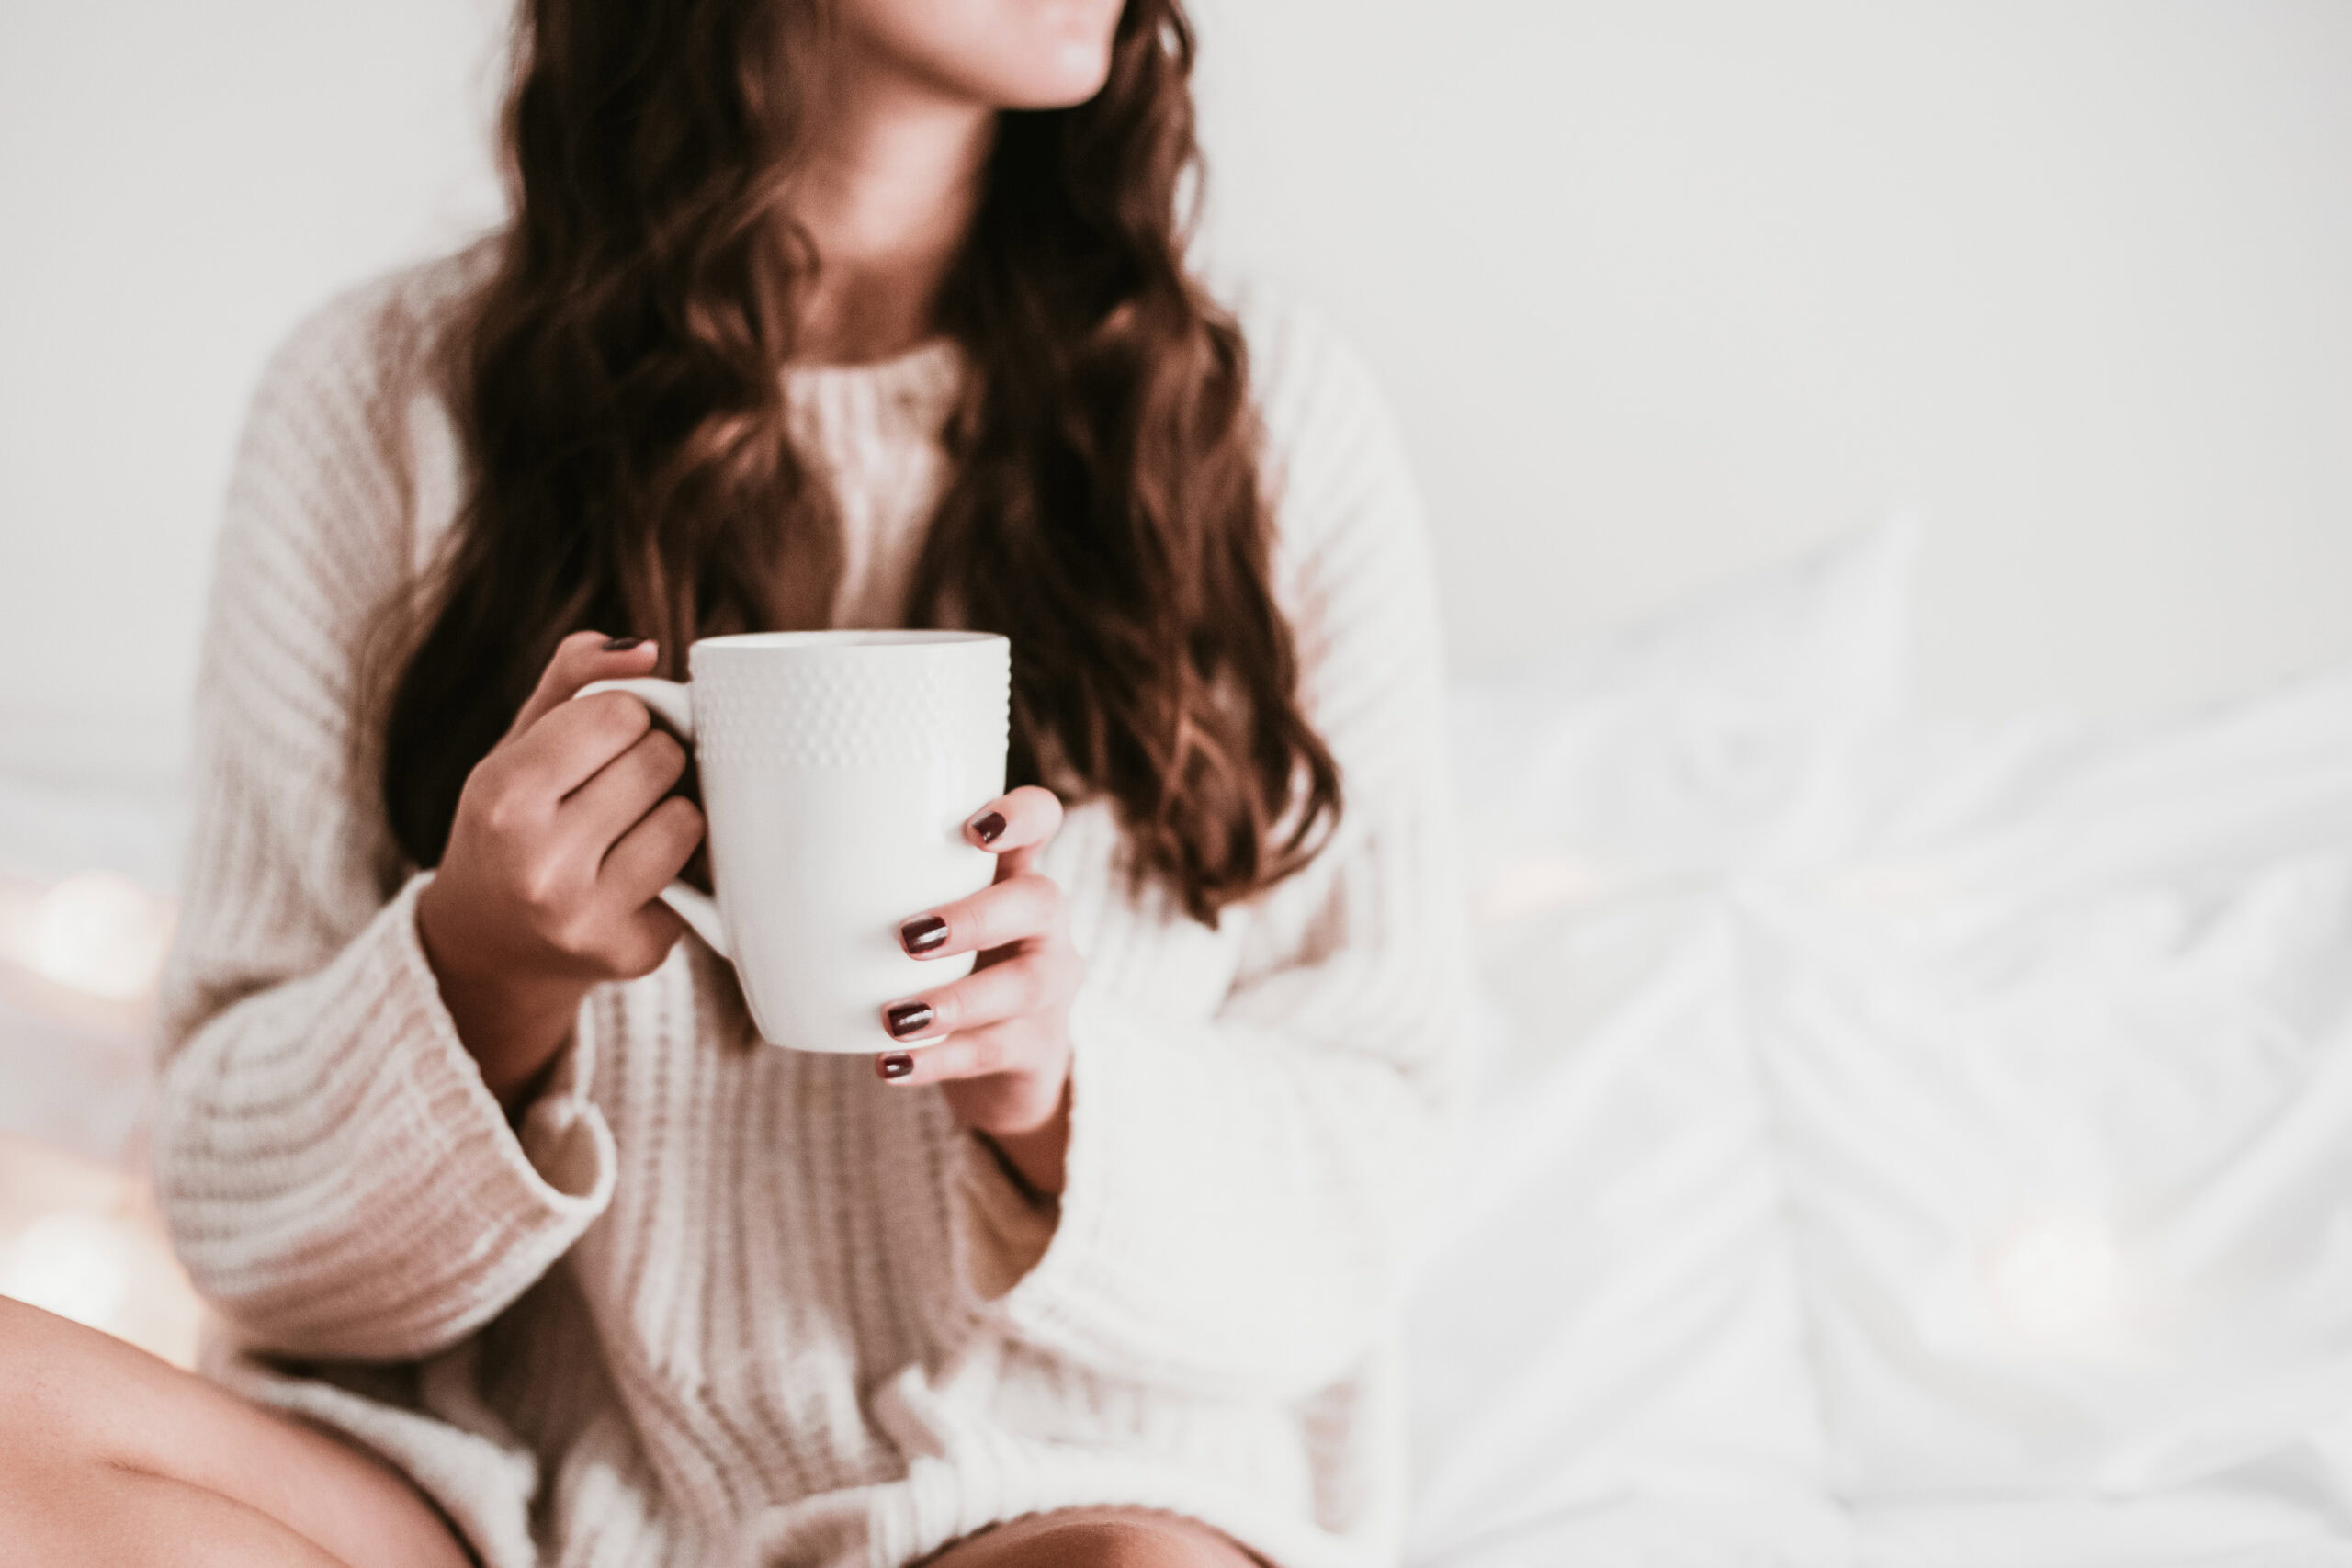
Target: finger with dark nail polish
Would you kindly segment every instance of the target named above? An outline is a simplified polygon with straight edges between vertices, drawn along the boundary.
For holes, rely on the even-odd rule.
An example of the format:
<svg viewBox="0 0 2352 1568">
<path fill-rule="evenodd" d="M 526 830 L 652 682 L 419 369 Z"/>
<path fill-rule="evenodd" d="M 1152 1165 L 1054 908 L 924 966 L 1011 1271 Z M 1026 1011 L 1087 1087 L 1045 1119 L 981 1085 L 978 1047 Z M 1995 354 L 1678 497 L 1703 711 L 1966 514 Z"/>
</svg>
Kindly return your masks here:
<svg viewBox="0 0 2352 1568">
<path fill-rule="evenodd" d="M 934 1010 L 928 1004 L 917 1000 L 893 1004 L 885 1011 L 886 1021 L 889 1033 L 901 1040 L 915 1036 L 931 1024 L 935 1017 Z"/>
<path fill-rule="evenodd" d="M 910 955 L 921 955 L 943 945 L 946 939 L 947 931 L 946 921 L 935 915 L 924 915 L 904 922 L 899 930 L 902 944 Z"/>
<path fill-rule="evenodd" d="M 1007 826 L 1006 819 L 1001 813 L 991 810 L 973 820 L 970 825 L 972 832 L 982 845 L 992 844 L 1002 833 Z"/>
<path fill-rule="evenodd" d="M 885 1080 L 901 1079 L 911 1074 L 914 1066 L 912 1055 L 903 1052 L 883 1054 L 877 1060 L 877 1073 Z"/>
<path fill-rule="evenodd" d="M 604 650 L 613 652 L 627 651 L 643 644 L 646 638 L 637 636 L 624 636 L 608 638 L 604 645 Z"/>
</svg>

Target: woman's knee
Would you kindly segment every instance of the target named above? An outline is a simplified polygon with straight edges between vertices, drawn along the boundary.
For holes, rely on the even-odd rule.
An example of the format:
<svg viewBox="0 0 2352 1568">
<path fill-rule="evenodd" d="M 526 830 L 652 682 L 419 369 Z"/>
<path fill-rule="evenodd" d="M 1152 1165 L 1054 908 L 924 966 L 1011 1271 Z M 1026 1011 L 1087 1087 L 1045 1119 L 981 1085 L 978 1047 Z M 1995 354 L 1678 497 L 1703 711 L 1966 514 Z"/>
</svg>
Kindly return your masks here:
<svg viewBox="0 0 2352 1568">
<path fill-rule="evenodd" d="M 0 1466 L 14 1470 L 44 1468 L 76 1460 L 114 1458 L 106 1440 L 109 1427 L 106 1386 L 122 1376 L 121 1359 L 107 1348 L 116 1347 L 134 1358 L 145 1355 L 96 1331 L 8 1298 L 0 1297 Z"/>
<path fill-rule="evenodd" d="M 307 1539 L 255 1510 L 185 1483 L 83 1456 L 46 1461 L 37 1455 L 0 1468 L 0 1568 L 47 1568 L 59 1563 L 171 1562 L 183 1568 L 347 1568 L 346 1564 Z"/>
<path fill-rule="evenodd" d="M 118 1496 L 145 1467 L 137 1463 L 138 1420 L 124 1406 L 139 1401 L 126 1397 L 126 1379 L 138 1376 L 130 1359 L 145 1354 L 69 1320 L 7 1298 L 0 1298 L 0 1535 L 20 1541 L 60 1540 L 75 1519 L 120 1512 Z M 0 1568 L 8 1568 L 11 1560 L 0 1553 Z"/>
<path fill-rule="evenodd" d="M 91 1522 L 114 1533 L 148 1529 L 189 1562 L 339 1562 L 368 1568 L 380 1563 L 462 1565 L 466 1551 L 431 1506 L 393 1470 L 322 1432 L 289 1421 L 119 1340 L 15 1302 L 0 1299 L 0 1541 L 8 1538 L 11 1514 L 38 1523 L 51 1535 Z M 127 1551 L 88 1561 L 163 1561 Z M 16 1566 L 0 1552 L 0 1568 Z"/>
<path fill-rule="evenodd" d="M 212 1484 L 221 1474 L 301 1462 L 301 1454 L 289 1451 L 281 1421 L 215 1384 L 105 1333 L 0 1297 L 0 1458 L 12 1450 L 29 1459 L 88 1461 L 203 1485 Z M 326 1440 L 311 1434 L 299 1440 L 315 1446 Z"/>
<path fill-rule="evenodd" d="M 1020 1560 L 1023 1568 L 1206 1568 L 1199 1542 L 1152 1523 L 1095 1520 L 1072 1522 L 1046 1528 L 1031 1540 Z"/>
<path fill-rule="evenodd" d="M 1209 1527 L 1180 1516 L 1142 1509 L 1077 1509 L 1024 1517 L 966 1539 L 935 1562 L 938 1568 L 1263 1568 L 1262 1562 Z"/>
</svg>

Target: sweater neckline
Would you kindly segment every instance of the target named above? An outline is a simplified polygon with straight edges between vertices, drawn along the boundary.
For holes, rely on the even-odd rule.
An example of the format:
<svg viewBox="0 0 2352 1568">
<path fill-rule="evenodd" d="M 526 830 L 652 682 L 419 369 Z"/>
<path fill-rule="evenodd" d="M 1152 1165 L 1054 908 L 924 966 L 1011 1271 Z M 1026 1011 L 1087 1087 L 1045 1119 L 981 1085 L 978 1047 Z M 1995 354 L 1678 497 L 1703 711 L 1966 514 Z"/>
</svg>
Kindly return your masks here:
<svg viewBox="0 0 2352 1568">
<path fill-rule="evenodd" d="M 791 362 L 783 367 L 784 384 L 796 395 L 820 397 L 866 389 L 883 396 L 923 395 L 953 386 L 961 368 L 962 352 L 955 338 L 935 335 L 886 358 L 856 362 Z"/>
<path fill-rule="evenodd" d="M 962 348 L 953 338 L 933 337 L 888 358 L 860 363 L 786 364 L 781 375 L 786 401 L 800 435 L 840 458 L 852 449 L 933 439 L 945 423 L 962 382 L 965 362 Z"/>
</svg>

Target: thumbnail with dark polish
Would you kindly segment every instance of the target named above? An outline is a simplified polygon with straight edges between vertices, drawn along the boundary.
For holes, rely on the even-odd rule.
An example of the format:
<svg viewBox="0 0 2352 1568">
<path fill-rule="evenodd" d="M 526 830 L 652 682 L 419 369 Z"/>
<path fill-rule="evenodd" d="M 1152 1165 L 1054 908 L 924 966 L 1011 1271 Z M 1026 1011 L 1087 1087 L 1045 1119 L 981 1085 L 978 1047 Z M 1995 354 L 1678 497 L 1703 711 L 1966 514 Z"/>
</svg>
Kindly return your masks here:
<svg viewBox="0 0 2352 1568">
<path fill-rule="evenodd" d="M 624 636 L 608 638 L 604 645 L 605 651 L 626 651 L 642 644 L 645 639 L 638 636 Z"/>
<path fill-rule="evenodd" d="M 972 831 L 983 845 L 993 843 L 1006 829 L 1006 820 L 1001 813 L 990 810 L 972 822 Z"/>
<path fill-rule="evenodd" d="M 941 946 L 946 939 L 946 921 L 935 915 L 925 915 L 904 922 L 900 929 L 901 942 L 909 954 L 922 954 Z"/>
</svg>

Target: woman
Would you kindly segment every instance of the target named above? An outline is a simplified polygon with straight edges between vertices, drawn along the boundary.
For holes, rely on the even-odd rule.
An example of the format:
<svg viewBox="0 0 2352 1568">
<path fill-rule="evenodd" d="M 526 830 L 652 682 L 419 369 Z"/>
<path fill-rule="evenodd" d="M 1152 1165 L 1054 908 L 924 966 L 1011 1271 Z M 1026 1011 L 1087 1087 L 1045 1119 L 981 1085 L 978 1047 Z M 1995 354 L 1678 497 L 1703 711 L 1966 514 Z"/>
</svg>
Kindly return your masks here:
<svg viewBox="0 0 2352 1568">
<path fill-rule="evenodd" d="M 1295 317 L 1216 304 L 1183 267 L 1178 202 L 1192 163 L 1189 29 L 1175 0 L 531 0 L 508 127 L 518 216 L 492 242 L 341 299 L 300 330 L 265 378 L 231 495 L 200 688 L 198 830 L 168 1007 L 157 1182 L 184 1261 L 235 1334 L 209 1383 L 23 1308 L 0 1318 L 0 1534 L 49 1560 L 394 1564 L 1371 1564 L 1391 1554 L 1400 1504 L 1392 1311 L 1457 1074 L 1463 961 L 1438 761 L 1437 650 L 1422 537 L 1393 438 L 1355 363 Z M 756 626 L 902 624 L 1004 631 L 1015 648 L 1013 790 L 973 807 L 968 836 L 1001 857 L 994 886 L 901 928 L 916 955 L 981 954 L 972 974 L 884 1010 L 872 1061 L 782 1051 L 752 1038 L 729 970 L 652 898 L 700 840 L 682 750 L 624 694 L 568 700 L 592 680 L 681 670 L 694 637 Z"/>
</svg>

